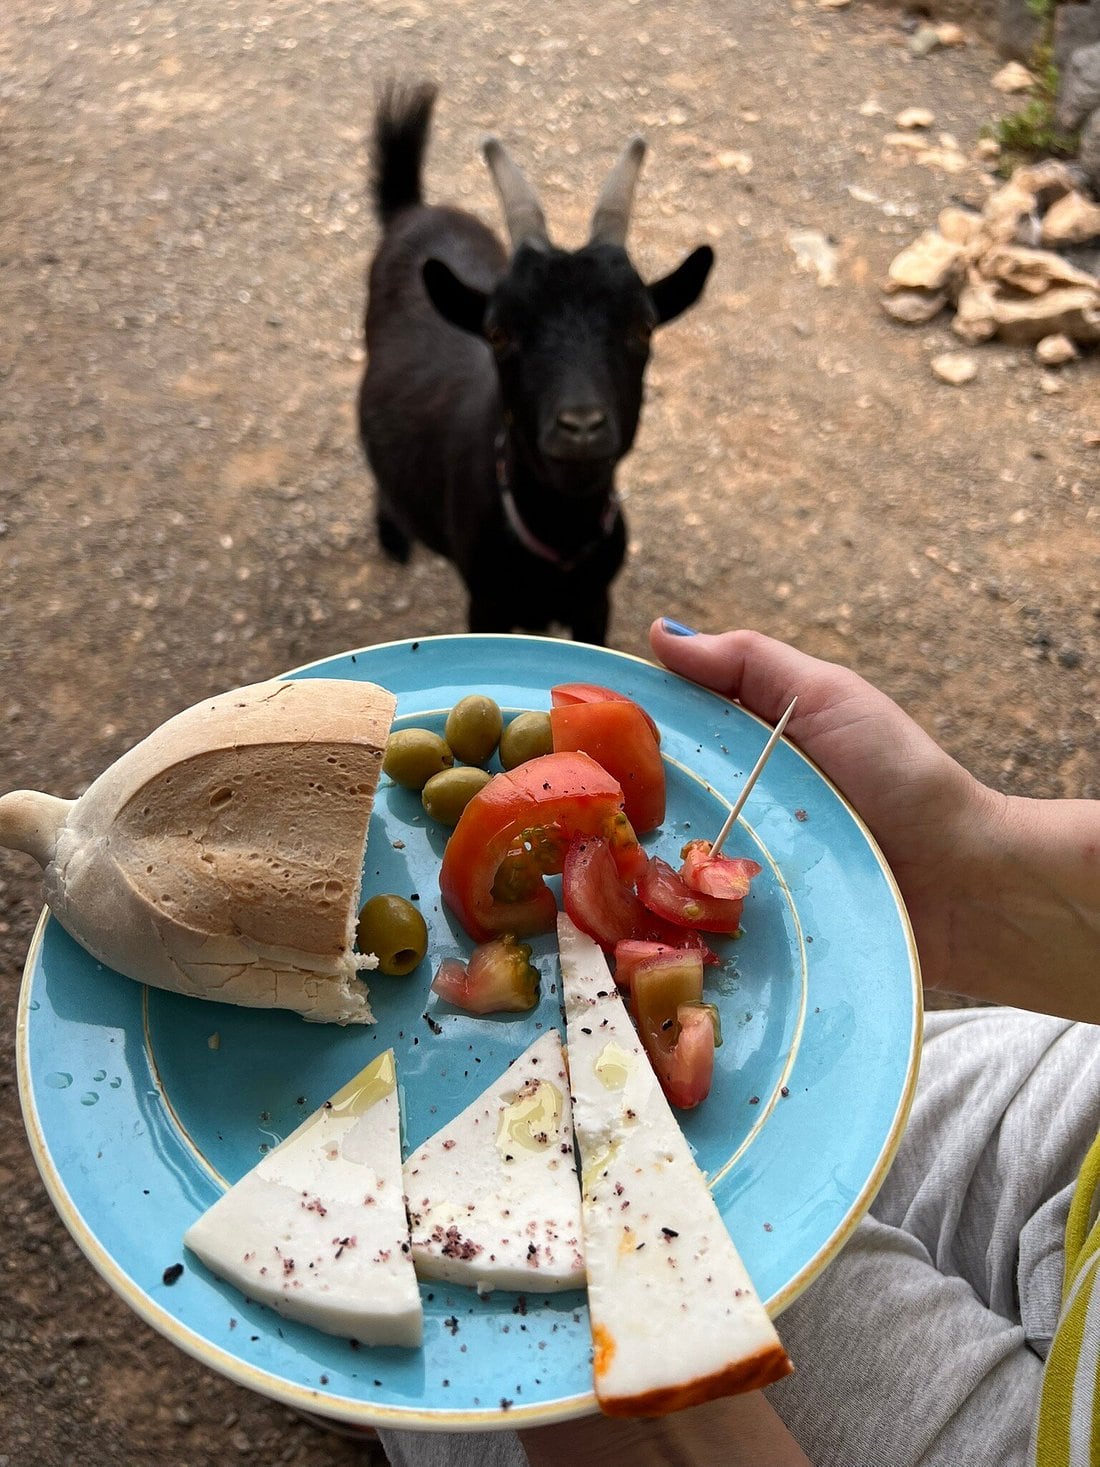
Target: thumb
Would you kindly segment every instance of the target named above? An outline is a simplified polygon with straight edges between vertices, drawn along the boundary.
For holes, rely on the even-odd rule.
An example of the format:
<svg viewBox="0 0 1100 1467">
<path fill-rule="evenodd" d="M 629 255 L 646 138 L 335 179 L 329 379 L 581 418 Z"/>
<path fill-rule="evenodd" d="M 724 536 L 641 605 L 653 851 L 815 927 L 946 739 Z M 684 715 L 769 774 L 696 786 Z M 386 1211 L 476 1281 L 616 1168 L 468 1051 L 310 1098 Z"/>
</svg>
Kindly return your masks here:
<svg viewBox="0 0 1100 1467">
<path fill-rule="evenodd" d="M 799 695 L 799 714 L 809 711 L 806 706 L 825 675 L 840 675 L 840 671 L 783 643 L 752 630 L 738 630 L 715 634 L 675 632 L 668 628 L 679 625 L 659 619 L 650 628 L 650 644 L 656 656 L 672 671 L 743 704 L 749 710 L 771 723 L 776 722 L 795 695 Z"/>
</svg>

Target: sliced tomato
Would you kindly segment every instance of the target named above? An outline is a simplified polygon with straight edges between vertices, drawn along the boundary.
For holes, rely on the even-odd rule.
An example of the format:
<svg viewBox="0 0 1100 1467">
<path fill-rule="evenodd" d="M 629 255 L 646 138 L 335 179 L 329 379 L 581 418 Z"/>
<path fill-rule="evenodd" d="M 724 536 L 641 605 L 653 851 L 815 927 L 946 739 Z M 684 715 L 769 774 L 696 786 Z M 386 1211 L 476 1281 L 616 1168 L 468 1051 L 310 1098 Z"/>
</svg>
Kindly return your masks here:
<svg viewBox="0 0 1100 1467">
<path fill-rule="evenodd" d="M 697 840 L 688 843 L 681 849 L 682 865 L 679 873 L 687 885 L 694 891 L 703 895 L 727 899 L 744 899 L 748 894 L 752 880 L 763 870 L 758 863 L 748 858 L 733 858 L 720 854 L 714 856 L 710 854 L 711 841 Z"/>
<path fill-rule="evenodd" d="M 540 974 L 530 961 L 531 948 L 509 934 L 491 940 L 476 947 L 466 966 L 456 959 L 447 959 L 442 962 L 431 985 L 432 990 L 446 1001 L 469 1012 L 480 1014 L 527 1011 L 538 1003 Z"/>
<path fill-rule="evenodd" d="M 568 850 L 562 870 L 563 906 L 575 924 L 611 953 L 621 942 L 633 940 L 664 951 L 695 951 L 702 961 L 716 962 L 717 958 L 704 943 L 699 934 L 667 922 L 649 910 L 639 899 L 629 881 L 623 879 L 612 844 L 603 837 L 585 837 L 576 839 Z"/>
<path fill-rule="evenodd" d="M 685 951 L 697 953 L 703 964 L 712 964 L 718 961 L 716 954 L 704 944 L 698 933 L 686 928 L 677 928 L 667 923 L 670 941 L 660 941 L 628 938 L 617 942 L 614 949 L 614 975 L 617 986 L 626 993 L 631 993 L 633 973 L 648 960 Z"/>
<path fill-rule="evenodd" d="M 668 1102 L 680 1109 L 694 1108 L 709 1095 L 713 1079 L 715 1032 L 711 1017 L 704 1006 L 684 1005 L 678 1011 L 678 1031 L 675 1043 L 669 1049 L 660 1044 L 646 1050 Z"/>
<path fill-rule="evenodd" d="M 445 848 L 440 873 L 440 886 L 445 902 L 474 941 L 480 943 L 505 932 L 521 936 L 552 929 L 558 907 L 542 876 L 560 870 L 568 846 L 577 836 L 606 836 L 616 865 L 626 880 L 632 879 L 644 858 L 623 808 L 623 794 L 617 780 L 593 759 L 581 752 L 557 752 L 528 761 L 514 769 L 494 776 L 467 804 Z"/>
<path fill-rule="evenodd" d="M 643 710 L 629 699 L 598 702 L 565 704 L 552 708 L 549 715 L 555 752 L 581 751 L 592 757 L 617 780 L 622 789 L 626 814 L 635 832 L 640 835 L 657 828 L 664 819 L 666 800 L 664 767 L 659 748 Z"/>
<path fill-rule="evenodd" d="M 660 744 L 660 733 L 657 724 L 641 705 L 622 692 L 600 685 L 588 683 L 571 683 L 557 685 L 551 689 L 551 701 L 553 707 L 566 706 L 583 703 L 610 701 L 626 701 L 633 702 L 640 708 L 650 727 L 656 741 Z"/>
<path fill-rule="evenodd" d="M 686 927 L 693 927 L 705 932 L 732 934 L 739 930 L 744 898 L 722 898 L 710 896 L 694 891 L 670 865 L 657 857 L 651 857 L 637 884 L 638 895 L 645 906 L 667 921 Z"/>
<path fill-rule="evenodd" d="M 565 910 L 573 922 L 609 952 L 623 939 L 648 936 L 656 920 L 638 898 L 632 887 L 621 879 L 608 841 L 598 838 L 583 837 L 574 841 L 567 852 L 562 872 L 562 897 Z"/>
<path fill-rule="evenodd" d="M 631 1005 L 641 1040 L 668 1101 L 679 1108 L 692 1108 L 704 1099 L 711 1088 L 716 1032 L 708 1006 L 701 1004 L 703 976 L 701 959 L 695 954 L 683 952 L 653 956 L 640 962 L 633 973 Z"/>
</svg>

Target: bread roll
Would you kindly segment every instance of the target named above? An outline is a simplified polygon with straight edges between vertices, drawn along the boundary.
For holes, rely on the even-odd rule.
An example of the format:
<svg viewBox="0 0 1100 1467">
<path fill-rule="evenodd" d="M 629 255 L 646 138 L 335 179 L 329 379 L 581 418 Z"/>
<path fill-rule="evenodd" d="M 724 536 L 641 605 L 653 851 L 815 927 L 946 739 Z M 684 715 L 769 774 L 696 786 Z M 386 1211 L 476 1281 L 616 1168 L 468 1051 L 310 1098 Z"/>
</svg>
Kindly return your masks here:
<svg viewBox="0 0 1100 1467">
<path fill-rule="evenodd" d="M 368 825 L 396 699 L 375 684 L 337 680 L 271 680 L 209 698 L 169 720 L 112 765 L 75 802 L 24 790 L 0 798 L 0 842 L 33 855 L 43 865 L 46 902 L 66 930 L 103 964 L 142 982 L 190 995 L 242 1005 L 294 1009 L 311 1021 L 374 1022 L 359 970 L 377 967 L 377 958 L 353 952 Z"/>
</svg>

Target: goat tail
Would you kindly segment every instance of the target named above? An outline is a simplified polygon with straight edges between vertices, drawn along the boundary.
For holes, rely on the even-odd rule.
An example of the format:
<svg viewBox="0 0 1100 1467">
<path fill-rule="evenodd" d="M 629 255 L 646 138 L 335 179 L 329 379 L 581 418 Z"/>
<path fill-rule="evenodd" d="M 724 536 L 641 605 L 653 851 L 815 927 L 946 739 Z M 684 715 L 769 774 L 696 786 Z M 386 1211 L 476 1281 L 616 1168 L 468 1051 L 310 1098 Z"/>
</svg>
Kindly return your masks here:
<svg viewBox="0 0 1100 1467">
<path fill-rule="evenodd" d="M 371 192 L 376 213 L 382 224 L 386 225 L 402 210 L 422 202 L 422 164 L 427 145 L 437 88 L 428 82 L 410 86 L 390 81 L 382 90 L 376 111 L 371 148 Z"/>
</svg>

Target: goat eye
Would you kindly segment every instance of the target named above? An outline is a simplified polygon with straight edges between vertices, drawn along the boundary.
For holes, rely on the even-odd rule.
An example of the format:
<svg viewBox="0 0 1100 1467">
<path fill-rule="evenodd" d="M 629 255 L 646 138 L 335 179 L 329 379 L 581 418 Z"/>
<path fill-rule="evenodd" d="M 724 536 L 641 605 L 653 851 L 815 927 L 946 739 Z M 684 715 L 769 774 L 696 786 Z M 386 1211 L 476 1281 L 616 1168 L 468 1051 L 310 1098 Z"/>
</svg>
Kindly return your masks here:
<svg viewBox="0 0 1100 1467">
<path fill-rule="evenodd" d="M 512 338 L 506 330 L 499 326 L 490 326 L 486 333 L 486 337 L 493 351 L 499 355 L 505 352 L 512 344 Z"/>
</svg>

